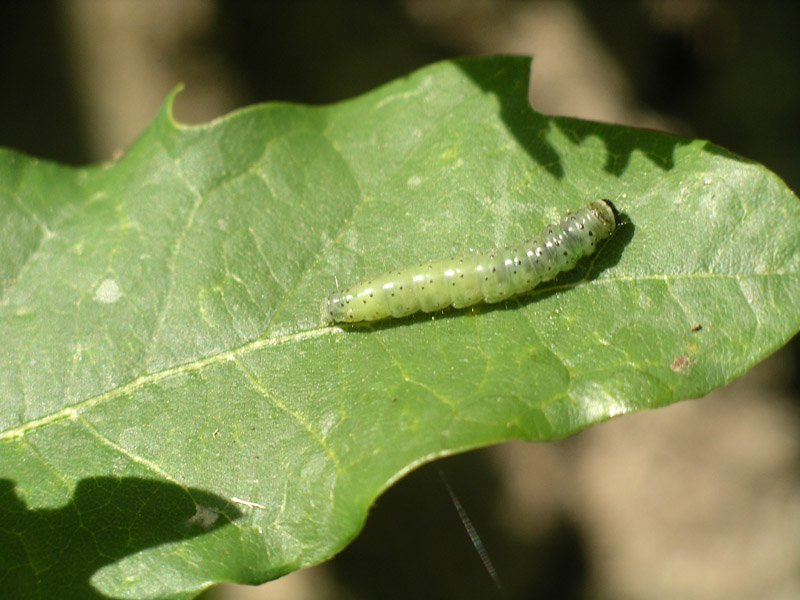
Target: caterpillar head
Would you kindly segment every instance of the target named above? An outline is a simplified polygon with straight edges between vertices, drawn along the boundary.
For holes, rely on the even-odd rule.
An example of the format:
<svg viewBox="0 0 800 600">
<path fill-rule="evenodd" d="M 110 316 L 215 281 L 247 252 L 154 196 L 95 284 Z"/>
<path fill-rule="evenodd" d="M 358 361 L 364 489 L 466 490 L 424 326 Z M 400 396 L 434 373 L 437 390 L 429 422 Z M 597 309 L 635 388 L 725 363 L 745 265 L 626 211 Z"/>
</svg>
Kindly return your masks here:
<svg viewBox="0 0 800 600">
<path fill-rule="evenodd" d="M 610 200 L 606 199 L 602 199 L 590 203 L 588 207 L 608 230 L 609 235 L 615 231 L 619 214 L 618 210 Z"/>
<path fill-rule="evenodd" d="M 324 324 L 329 325 L 337 322 L 348 321 L 353 321 L 349 314 L 353 311 L 346 306 L 349 300 L 352 296 L 347 291 L 343 292 L 335 291 L 328 296 L 321 304 L 321 316 Z"/>
</svg>

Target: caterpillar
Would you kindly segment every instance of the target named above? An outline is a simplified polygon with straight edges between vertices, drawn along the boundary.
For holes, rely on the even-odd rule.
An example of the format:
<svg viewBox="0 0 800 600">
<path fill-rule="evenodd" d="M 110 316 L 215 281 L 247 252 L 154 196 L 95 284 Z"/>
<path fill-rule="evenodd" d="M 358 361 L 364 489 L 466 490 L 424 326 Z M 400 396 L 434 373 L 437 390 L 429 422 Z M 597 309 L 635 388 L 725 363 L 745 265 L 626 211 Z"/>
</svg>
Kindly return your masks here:
<svg viewBox="0 0 800 600">
<path fill-rule="evenodd" d="M 424 262 L 380 275 L 354 285 L 342 291 L 334 291 L 322 302 L 321 311 L 324 323 L 373 321 L 391 317 L 403 317 L 420 311 L 433 312 L 449 307 L 462 308 L 483 302 L 494 303 L 528 292 L 541 283 L 551 280 L 559 273 L 572 269 L 580 258 L 592 254 L 599 242 L 611 236 L 617 227 L 618 211 L 608 199 L 601 199 L 590 203 L 582 209 L 567 213 L 558 223 L 546 225 L 538 235 L 520 244 L 478 253 Z"/>
</svg>

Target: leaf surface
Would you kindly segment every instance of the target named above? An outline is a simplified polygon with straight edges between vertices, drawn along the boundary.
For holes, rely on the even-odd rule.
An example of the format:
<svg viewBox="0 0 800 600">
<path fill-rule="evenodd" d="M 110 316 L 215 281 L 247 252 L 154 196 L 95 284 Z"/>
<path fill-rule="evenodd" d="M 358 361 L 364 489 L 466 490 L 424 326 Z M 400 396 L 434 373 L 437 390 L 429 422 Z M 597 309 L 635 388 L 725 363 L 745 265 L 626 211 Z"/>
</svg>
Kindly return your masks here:
<svg viewBox="0 0 800 600">
<path fill-rule="evenodd" d="M 786 342 L 800 326 L 800 202 L 769 170 L 704 141 L 536 113 L 527 105 L 528 59 L 496 57 L 438 63 L 355 99 L 323 108 L 275 103 L 251 107 L 198 127 L 179 126 L 170 118 L 171 99 L 129 152 L 114 163 L 78 169 L 43 162 L 9 150 L 0 151 L 0 584 L 22 597 L 191 597 L 216 581 L 261 582 L 329 558 L 360 531 L 369 505 L 391 483 L 426 460 L 507 439 L 557 439 L 614 416 L 700 396 L 736 377 Z M 522 241 L 564 214 L 602 196 L 619 206 L 625 223 L 597 253 L 531 294 L 508 302 L 347 328 L 322 325 L 319 303 L 333 289 L 404 264 Z"/>
</svg>

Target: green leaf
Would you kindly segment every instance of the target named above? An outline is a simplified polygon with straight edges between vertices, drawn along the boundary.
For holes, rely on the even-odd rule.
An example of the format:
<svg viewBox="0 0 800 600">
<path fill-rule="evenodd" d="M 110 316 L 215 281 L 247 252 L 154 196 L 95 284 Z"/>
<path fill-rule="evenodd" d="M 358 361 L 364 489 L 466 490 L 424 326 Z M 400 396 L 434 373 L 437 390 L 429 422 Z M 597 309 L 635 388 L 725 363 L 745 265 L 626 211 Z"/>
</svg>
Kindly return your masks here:
<svg viewBox="0 0 800 600">
<path fill-rule="evenodd" d="M 331 557 L 359 532 L 370 503 L 405 472 L 437 457 L 509 439 L 546 440 L 563 437 L 609 417 L 702 395 L 724 384 L 785 343 L 800 328 L 800 203 L 779 179 L 764 168 L 704 141 L 535 113 L 527 106 L 528 59 L 484 58 L 439 63 L 348 102 L 321 108 L 273 103 L 244 109 L 201 127 L 181 127 L 170 118 L 171 99 L 135 145 L 115 163 L 74 169 L 0 151 L 0 580 L 11 597 L 190 597 L 217 581 L 261 582 Z M 319 306 L 331 289 L 412 262 L 526 239 L 548 222 L 601 196 L 612 199 L 627 222 L 599 252 L 533 294 L 499 304 L 346 328 L 322 326 Z"/>
</svg>

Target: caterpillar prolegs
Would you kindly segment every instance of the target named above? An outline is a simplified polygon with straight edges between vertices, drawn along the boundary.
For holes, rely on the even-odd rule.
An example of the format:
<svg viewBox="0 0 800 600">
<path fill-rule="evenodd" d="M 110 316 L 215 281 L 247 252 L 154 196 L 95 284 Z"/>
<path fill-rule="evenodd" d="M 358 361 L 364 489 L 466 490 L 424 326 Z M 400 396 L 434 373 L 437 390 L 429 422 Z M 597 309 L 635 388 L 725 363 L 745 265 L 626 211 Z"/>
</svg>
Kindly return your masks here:
<svg viewBox="0 0 800 600">
<path fill-rule="evenodd" d="M 618 213 L 611 201 L 604 199 L 592 202 L 580 210 L 569 212 L 558 223 L 545 226 L 538 235 L 522 243 L 484 252 L 430 261 L 388 272 L 359 283 L 344 290 L 332 292 L 322 304 L 322 316 L 325 323 L 371 321 L 392 317 L 403 317 L 419 311 L 432 312 L 451 306 L 461 308 L 482 302 L 493 303 L 530 291 L 541 283 L 553 279 L 557 274 L 572 269 L 580 258 L 592 254 L 599 242 L 611 236 L 616 229 Z"/>
</svg>

